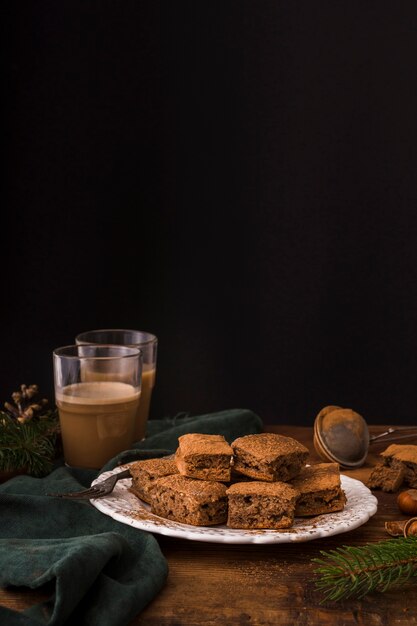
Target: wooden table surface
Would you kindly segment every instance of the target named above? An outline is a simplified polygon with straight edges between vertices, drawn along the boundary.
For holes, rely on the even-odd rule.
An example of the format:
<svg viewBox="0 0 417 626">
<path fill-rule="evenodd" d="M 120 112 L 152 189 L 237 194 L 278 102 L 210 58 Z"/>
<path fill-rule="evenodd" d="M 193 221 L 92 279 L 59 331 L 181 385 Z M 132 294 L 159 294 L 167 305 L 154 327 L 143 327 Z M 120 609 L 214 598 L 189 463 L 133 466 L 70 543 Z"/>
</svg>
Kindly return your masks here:
<svg viewBox="0 0 417 626">
<path fill-rule="evenodd" d="M 197 542 L 157 536 L 160 546 L 169 563 L 169 577 L 163 590 L 128 626 L 203 626 L 220 625 L 259 626 L 320 625 L 355 626 L 359 625 L 373 626 L 410 625 L 417 624 L 417 587 L 408 586 L 395 591 L 371 594 L 360 600 L 321 603 L 323 597 L 315 588 L 314 565 L 310 559 L 320 556 L 320 550 L 331 550 L 343 545 L 357 545 L 389 539 L 384 527 L 386 521 L 407 518 L 399 513 L 396 503 L 396 495 L 375 491 L 379 504 L 377 513 L 364 525 L 352 531 L 331 537 L 297 544 L 231 545 Z M 47 596 L 39 591 L 0 589 L 0 604 L 20 611 Z M 271 426 L 267 430 L 294 437 L 309 448 L 312 462 L 319 460 L 314 450 L 311 427 Z M 377 454 L 388 444 L 373 444 L 365 466 L 357 470 L 342 472 L 347 475 L 365 481 L 377 459 Z M 371 433 L 381 432 L 386 426 L 372 426 Z"/>
</svg>

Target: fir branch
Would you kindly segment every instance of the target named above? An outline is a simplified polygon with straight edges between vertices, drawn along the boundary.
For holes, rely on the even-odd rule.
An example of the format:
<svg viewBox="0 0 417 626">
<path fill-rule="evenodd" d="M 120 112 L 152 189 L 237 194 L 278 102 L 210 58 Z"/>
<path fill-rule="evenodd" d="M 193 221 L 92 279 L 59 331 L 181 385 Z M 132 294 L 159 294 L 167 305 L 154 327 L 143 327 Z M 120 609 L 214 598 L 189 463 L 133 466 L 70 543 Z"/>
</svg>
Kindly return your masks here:
<svg viewBox="0 0 417 626">
<path fill-rule="evenodd" d="M 2 411 L 0 415 L 0 470 L 8 472 L 20 469 L 33 476 L 43 476 L 52 470 L 52 464 L 55 454 L 55 445 L 58 432 L 57 421 L 55 413 L 51 412 L 38 421 L 32 420 L 25 423 L 20 423 Z"/>
<path fill-rule="evenodd" d="M 406 538 L 402 537 L 359 547 L 346 546 L 327 552 L 321 550 L 322 559 L 311 559 L 320 566 L 314 570 L 320 577 L 315 586 L 325 594 L 324 600 L 341 600 L 353 597 L 361 598 L 367 594 L 374 591 L 384 592 L 390 589 L 403 585 L 408 582 L 417 582 L 413 579 L 417 577 L 417 538 L 413 537 Z"/>
</svg>

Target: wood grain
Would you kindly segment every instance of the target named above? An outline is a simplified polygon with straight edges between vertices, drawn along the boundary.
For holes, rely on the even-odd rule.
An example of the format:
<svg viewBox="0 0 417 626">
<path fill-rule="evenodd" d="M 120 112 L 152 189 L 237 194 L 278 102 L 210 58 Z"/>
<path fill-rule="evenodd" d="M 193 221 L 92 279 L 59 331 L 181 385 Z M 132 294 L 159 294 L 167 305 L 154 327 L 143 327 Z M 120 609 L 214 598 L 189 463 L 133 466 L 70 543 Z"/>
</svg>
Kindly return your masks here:
<svg viewBox="0 0 417 626">
<path fill-rule="evenodd" d="M 169 576 L 166 586 L 148 607 L 127 626 L 208 626 L 221 624 L 243 626 L 333 625 L 342 626 L 356 626 L 360 624 L 368 626 L 405 626 L 417 624 L 417 588 L 408 585 L 395 592 L 371 594 L 362 600 L 320 604 L 322 597 L 315 589 L 312 559 L 320 555 L 320 550 L 329 550 L 345 544 L 359 545 L 389 538 L 384 529 L 385 520 L 406 519 L 397 510 L 396 495 L 374 492 L 379 502 L 378 512 L 362 527 L 344 534 L 305 543 L 266 545 L 230 545 L 206 543 L 156 536 L 169 563 Z M 0 590 L 0 604 L 19 611 L 48 596 L 45 592 L 22 589 Z M 312 462 L 318 459 L 312 441 L 312 428 L 293 427 L 282 425 L 267 429 L 294 437 L 310 448 Z M 377 459 L 377 453 L 386 446 L 382 443 L 372 447 L 366 463 L 362 468 L 344 473 L 360 480 L 366 480 Z M 380 432 L 386 426 L 373 426 L 370 430 L 374 433 Z"/>
</svg>

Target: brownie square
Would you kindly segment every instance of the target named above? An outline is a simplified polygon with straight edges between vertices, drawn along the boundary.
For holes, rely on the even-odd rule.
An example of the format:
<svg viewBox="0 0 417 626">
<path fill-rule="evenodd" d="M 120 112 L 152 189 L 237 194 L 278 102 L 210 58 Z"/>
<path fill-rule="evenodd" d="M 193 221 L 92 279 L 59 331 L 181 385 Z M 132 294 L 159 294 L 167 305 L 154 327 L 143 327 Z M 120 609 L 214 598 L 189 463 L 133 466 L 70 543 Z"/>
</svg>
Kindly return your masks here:
<svg viewBox="0 0 417 626">
<path fill-rule="evenodd" d="M 413 487 L 417 487 L 417 445 L 411 445 L 391 444 L 386 450 L 381 453 L 383 460 L 383 464 L 397 470 L 401 467 L 404 471 L 404 482 Z"/>
<path fill-rule="evenodd" d="M 403 466 L 391 467 L 382 463 L 373 468 L 367 482 L 367 486 L 372 489 L 381 489 L 386 492 L 395 492 L 399 490 L 404 481 L 405 475 L 405 470 Z"/>
<path fill-rule="evenodd" d="M 339 511 L 343 510 L 346 502 L 346 495 L 341 487 L 340 474 L 340 469 L 338 463 L 321 463 L 303 468 L 298 476 L 291 481 L 291 485 L 300 492 L 295 509 L 295 516 L 304 516 L 317 515 Z"/>
<path fill-rule="evenodd" d="M 193 433 L 184 435 L 179 437 L 179 445 L 175 457 L 176 466 L 181 475 L 204 480 L 221 481 L 230 481 L 233 450 L 222 435 L 214 435 Z"/>
<path fill-rule="evenodd" d="M 227 525 L 232 528 L 251 529 L 260 529 L 264 528 L 277 529 L 289 528 L 293 525 L 294 519 L 295 504 L 298 496 L 298 491 L 291 486 L 281 482 L 270 483 L 259 481 L 252 481 L 232 484 L 227 490 L 228 504 L 228 512 Z"/>
<path fill-rule="evenodd" d="M 130 489 L 131 492 L 145 502 L 150 504 L 151 498 L 150 493 L 154 486 L 156 479 L 173 474 L 178 474 L 178 470 L 175 463 L 174 458 L 157 458 L 137 461 L 129 466 L 130 472 L 132 476 L 132 483 Z"/>
<path fill-rule="evenodd" d="M 305 464 L 309 453 L 308 449 L 295 439 L 272 433 L 260 433 L 262 434 L 247 435 L 239 438 L 232 442 L 234 457 L 234 470 L 255 480 L 270 481 L 289 481 L 297 475 Z"/>
<path fill-rule="evenodd" d="M 225 523 L 227 518 L 227 505 L 226 486 L 218 482 L 190 478 L 177 474 L 160 478 L 155 481 L 155 485 L 151 492 L 151 512 L 162 517 L 183 523 L 198 526 L 206 526 Z"/>
</svg>

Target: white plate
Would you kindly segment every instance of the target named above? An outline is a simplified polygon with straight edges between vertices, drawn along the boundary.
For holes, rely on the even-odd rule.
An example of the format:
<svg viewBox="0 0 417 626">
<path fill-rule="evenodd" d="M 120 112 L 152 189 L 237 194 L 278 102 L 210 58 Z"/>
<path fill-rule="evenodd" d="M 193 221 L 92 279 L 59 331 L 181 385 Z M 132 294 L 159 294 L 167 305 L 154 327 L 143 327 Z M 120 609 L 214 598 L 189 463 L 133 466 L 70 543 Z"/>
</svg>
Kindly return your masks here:
<svg viewBox="0 0 417 626">
<path fill-rule="evenodd" d="M 100 511 L 116 520 L 142 530 L 163 535 L 196 541 L 238 544 L 261 543 L 279 543 L 302 542 L 330 536 L 353 530 L 366 522 L 377 510 L 377 499 L 362 482 L 342 475 L 341 483 L 347 497 L 347 502 L 344 511 L 307 518 L 296 518 L 293 526 L 289 529 L 280 531 L 267 529 L 255 530 L 247 530 L 231 529 L 224 525 L 201 527 L 189 525 L 165 519 L 151 513 L 149 505 L 143 502 L 130 492 L 131 479 L 123 479 L 118 481 L 112 493 L 107 497 L 91 500 L 91 504 Z M 115 473 L 127 468 L 128 464 L 102 474 L 92 484 L 100 481 Z"/>
</svg>

